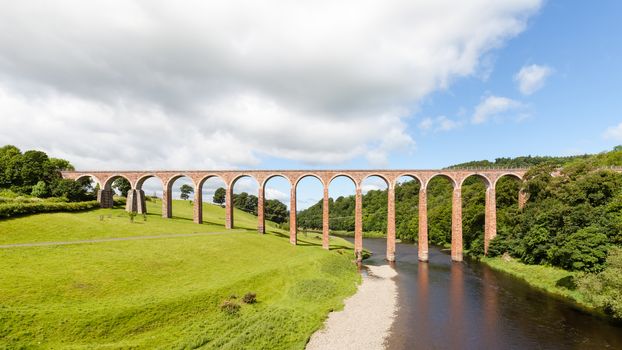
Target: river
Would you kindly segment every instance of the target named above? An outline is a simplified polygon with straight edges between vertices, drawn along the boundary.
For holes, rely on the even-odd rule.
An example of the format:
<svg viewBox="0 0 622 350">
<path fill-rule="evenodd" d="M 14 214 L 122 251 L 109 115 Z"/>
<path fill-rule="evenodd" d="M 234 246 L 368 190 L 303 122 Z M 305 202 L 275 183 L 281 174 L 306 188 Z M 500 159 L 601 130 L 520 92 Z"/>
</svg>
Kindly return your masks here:
<svg viewBox="0 0 622 350">
<path fill-rule="evenodd" d="M 436 248 L 430 247 L 428 264 L 418 262 L 416 245 L 400 243 L 397 247 L 395 268 L 398 274 L 396 278 L 399 308 L 388 339 L 387 349 L 622 349 L 622 327 L 613 324 L 578 310 L 570 304 L 532 287 L 520 280 L 475 261 L 466 261 L 462 263 L 451 263 L 449 255 Z M 373 256 L 364 263 L 378 265 L 385 264 L 386 239 L 364 239 L 364 248 L 372 252 Z"/>
</svg>

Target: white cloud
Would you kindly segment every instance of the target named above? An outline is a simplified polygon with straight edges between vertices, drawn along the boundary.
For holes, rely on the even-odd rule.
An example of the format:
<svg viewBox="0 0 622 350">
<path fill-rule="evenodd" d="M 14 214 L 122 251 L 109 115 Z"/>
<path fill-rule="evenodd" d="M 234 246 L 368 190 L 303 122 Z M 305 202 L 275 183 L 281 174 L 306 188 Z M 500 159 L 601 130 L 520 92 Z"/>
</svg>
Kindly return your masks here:
<svg viewBox="0 0 622 350">
<path fill-rule="evenodd" d="M 514 78 L 518 85 L 520 92 L 524 95 L 529 95 L 533 93 L 543 87 L 546 80 L 552 73 L 554 71 L 550 68 L 551 67 L 533 64 L 531 65 L 522 67 L 518 73 L 516 74 Z"/>
<path fill-rule="evenodd" d="M 607 129 L 602 136 L 607 139 L 611 139 L 617 141 L 622 141 L 622 123 L 619 124 L 608 128 Z"/>
<path fill-rule="evenodd" d="M 481 57 L 523 30 L 528 17 L 540 8 L 541 0 L 481 0 L 465 2 L 360 1 L 192 1 L 184 2 L 121 0 L 96 3 L 72 0 L 44 3 L 26 0 L 0 3 L 0 140 L 26 148 L 39 148 L 72 161 L 79 168 L 198 168 L 259 166 L 264 156 L 292 159 L 311 164 L 336 164 L 357 158 L 367 158 L 371 164 L 388 164 L 388 154 L 413 149 L 416 144 L 407 131 L 407 120 L 421 98 L 434 91 L 448 87 L 457 78 L 479 74 Z"/>
<path fill-rule="evenodd" d="M 283 203 L 285 203 L 289 207 L 290 198 L 290 194 L 286 193 L 274 188 L 267 187 L 265 190 L 265 198 L 268 199 L 274 199 L 278 200 Z"/>
<path fill-rule="evenodd" d="M 436 132 L 441 131 L 449 131 L 457 128 L 463 125 L 463 122 L 450 119 L 445 116 L 438 116 L 440 117 L 432 118 L 428 117 L 423 119 L 419 124 L 419 128 L 424 131 L 428 131 L 432 130 Z"/>
<path fill-rule="evenodd" d="M 505 97 L 493 96 L 487 96 L 476 108 L 471 121 L 475 124 L 480 124 L 486 122 L 492 118 L 501 118 L 508 113 L 513 112 L 524 107 L 522 103 Z M 525 119 L 526 114 L 521 113 L 516 117 L 520 120 Z"/>
</svg>

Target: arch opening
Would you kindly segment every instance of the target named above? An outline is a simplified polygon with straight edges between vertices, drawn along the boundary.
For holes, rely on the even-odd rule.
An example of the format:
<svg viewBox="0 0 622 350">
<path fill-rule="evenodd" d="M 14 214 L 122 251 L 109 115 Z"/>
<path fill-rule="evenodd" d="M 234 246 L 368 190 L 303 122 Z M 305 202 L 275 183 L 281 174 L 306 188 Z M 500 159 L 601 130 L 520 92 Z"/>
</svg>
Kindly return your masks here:
<svg viewBox="0 0 622 350">
<path fill-rule="evenodd" d="M 419 223 L 419 195 L 421 187 L 421 183 L 419 179 L 411 175 L 403 175 L 396 180 L 395 193 L 395 204 L 396 236 L 400 241 L 418 243 Z"/>
<path fill-rule="evenodd" d="M 202 209 L 199 214 L 199 218 L 201 222 L 223 226 L 225 225 L 225 214 L 226 192 L 227 185 L 223 179 L 215 175 L 211 175 L 202 179 L 198 186 L 201 192 Z"/>
<path fill-rule="evenodd" d="M 167 189 L 168 197 L 165 201 L 169 201 L 169 203 L 164 203 L 167 207 L 169 217 L 173 217 L 179 219 L 193 220 L 193 205 L 195 188 L 194 183 L 190 177 L 182 174 L 173 177 L 167 183 Z M 165 211 L 164 206 L 163 207 L 163 211 Z"/>
<path fill-rule="evenodd" d="M 263 222 L 259 223 L 259 230 L 265 232 L 274 228 L 287 229 L 290 219 L 291 185 L 289 180 L 282 175 L 272 175 L 264 181 L 263 185 L 264 189 L 263 203 L 263 213 L 264 217 Z"/>
<path fill-rule="evenodd" d="M 162 216 L 162 202 L 164 187 L 162 180 L 158 177 L 150 174 L 142 177 L 137 181 L 136 190 L 140 192 L 138 195 L 144 197 L 144 206 L 146 214 L 158 215 Z"/>
<path fill-rule="evenodd" d="M 378 246 L 373 248 L 378 252 L 378 258 L 382 259 L 386 258 L 387 247 L 389 238 L 387 234 L 388 224 L 388 191 L 389 183 L 384 177 L 376 175 L 370 175 L 363 179 L 361 183 L 362 201 L 362 219 L 363 239 L 370 238 L 384 238 L 381 240 L 373 241 L 373 244 Z"/>
<path fill-rule="evenodd" d="M 82 200 L 94 200 L 98 198 L 98 193 L 101 189 L 101 186 L 97 178 L 89 174 L 84 175 L 80 176 L 74 180 L 81 185 L 83 193 L 79 195 L 82 197 Z"/>
<path fill-rule="evenodd" d="M 355 233 L 355 208 L 356 182 L 350 176 L 344 175 L 337 175 L 331 179 L 328 186 L 329 196 L 329 233 L 340 236 L 346 236 L 349 241 L 353 242 Z"/>
<path fill-rule="evenodd" d="M 257 215 L 258 197 L 259 183 L 255 178 L 249 175 L 240 175 L 233 180 L 231 184 L 231 192 L 232 196 L 231 201 L 232 208 L 231 209 L 230 216 L 231 228 L 236 227 L 251 229 L 257 228 L 257 221 L 255 216 Z"/>
<path fill-rule="evenodd" d="M 427 194 L 427 223 L 428 241 L 430 245 L 441 247 L 447 246 L 452 243 L 452 220 L 453 212 L 452 199 L 455 183 L 451 178 L 442 174 L 431 177 L 427 184 L 426 192 Z"/>
<path fill-rule="evenodd" d="M 322 237 L 324 205 L 323 201 L 324 187 L 321 180 L 317 176 L 309 174 L 302 177 L 296 182 L 296 202 L 297 216 L 296 220 L 297 226 L 300 230 L 306 243 L 317 245 L 320 241 L 317 239 Z"/>
<path fill-rule="evenodd" d="M 469 255 L 484 255 L 487 218 L 486 217 L 486 201 L 487 191 L 492 185 L 486 177 L 478 174 L 471 174 L 463 180 L 461 188 L 462 192 L 462 220 L 463 248 L 469 252 Z"/>
</svg>

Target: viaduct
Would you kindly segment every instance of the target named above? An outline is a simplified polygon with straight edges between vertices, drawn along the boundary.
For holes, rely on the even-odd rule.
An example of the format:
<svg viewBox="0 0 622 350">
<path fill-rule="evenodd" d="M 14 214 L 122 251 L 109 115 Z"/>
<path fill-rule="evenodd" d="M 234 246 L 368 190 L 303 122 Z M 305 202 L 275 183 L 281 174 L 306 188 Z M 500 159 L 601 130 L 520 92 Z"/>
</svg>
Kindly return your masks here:
<svg viewBox="0 0 622 350">
<path fill-rule="evenodd" d="M 323 234 L 322 245 L 327 250 L 329 246 L 329 185 L 335 177 L 344 176 L 352 180 L 355 186 L 355 255 L 360 261 L 363 248 L 362 235 L 362 181 L 371 176 L 381 177 L 386 183 L 388 189 L 387 260 L 395 261 L 396 228 L 395 223 L 395 186 L 398 179 L 404 176 L 412 178 L 420 182 L 419 207 L 418 253 L 420 261 L 428 261 L 427 192 L 429 181 L 436 177 L 445 177 L 453 184 L 452 213 L 451 257 L 453 261 L 463 261 L 462 226 L 462 201 L 461 188 L 466 179 L 473 176 L 481 178 L 486 185 L 484 245 L 486 253 L 490 242 L 496 235 L 496 185 L 501 177 L 510 176 L 522 181 L 527 169 L 480 169 L 476 170 L 460 169 L 448 169 L 446 170 L 316 170 L 312 171 L 298 170 L 273 170 L 171 171 L 67 171 L 62 173 L 64 178 L 78 180 L 89 176 L 100 185 L 97 197 L 103 208 L 110 208 L 113 204 L 113 194 L 112 183 L 118 178 L 126 178 L 132 187 L 127 196 L 126 210 L 146 213 L 145 196 L 142 188 L 144 181 L 155 176 L 163 183 L 162 217 L 170 218 L 172 214 L 172 187 L 175 180 L 185 176 L 192 180 L 194 187 L 193 218 L 195 223 L 202 223 L 202 186 L 208 178 L 219 177 L 226 185 L 226 230 L 234 227 L 234 214 L 232 198 L 234 185 L 239 178 L 246 177 L 254 178 L 259 185 L 258 194 L 258 231 L 263 234 L 265 230 L 264 203 L 265 184 L 273 177 L 282 177 L 288 180 L 291 186 L 290 205 L 290 243 L 295 245 L 297 241 L 296 208 L 296 188 L 301 179 L 308 177 L 316 177 L 323 184 Z M 517 193 L 519 207 L 523 207 L 527 198 L 524 192 Z"/>
</svg>

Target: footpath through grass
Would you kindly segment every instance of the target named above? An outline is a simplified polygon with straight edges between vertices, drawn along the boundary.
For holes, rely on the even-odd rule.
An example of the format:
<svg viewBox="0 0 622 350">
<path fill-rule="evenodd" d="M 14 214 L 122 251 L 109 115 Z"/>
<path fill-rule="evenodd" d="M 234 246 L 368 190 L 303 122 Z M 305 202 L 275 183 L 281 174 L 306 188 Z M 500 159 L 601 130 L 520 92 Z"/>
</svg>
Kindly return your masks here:
<svg viewBox="0 0 622 350">
<path fill-rule="evenodd" d="M 354 293 L 360 277 L 351 261 L 353 254 L 349 244 L 338 238 L 331 239 L 332 251 L 322 250 L 320 236 L 313 234 L 301 235 L 298 247 L 290 245 L 286 236 L 269 224 L 270 234 L 260 235 L 255 232 L 256 217 L 238 211 L 236 219 L 239 226 L 249 225 L 253 230 L 209 235 L 57 246 L 0 249 L 0 348 L 70 348 L 74 349 L 147 348 L 175 349 L 192 348 L 237 349 L 302 349 L 311 334 L 321 326 L 329 311 L 341 308 L 343 299 Z M 195 225 L 187 218 L 165 220 L 151 214 L 145 223 L 139 216 L 133 225 L 122 214 L 122 209 L 69 213 L 42 214 L 0 221 L 0 243 L 73 240 L 77 239 L 196 232 L 223 231 L 223 226 L 214 224 Z M 217 222 L 224 213 L 221 207 L 209 206 L 203 217 L 210 222 Z M 240 312 L 231 316 L 219 307 L 226 299 L 241 304 Z M 257 293 L 257 304 L 244 304 L 239 300 L 247 292 Z M 184 209 L 178 207 L 188 203 L 175 202 L 174 213 L 184 215 Z M 113 218 L 98 219 L 108 211 Z"/>
</svg>

